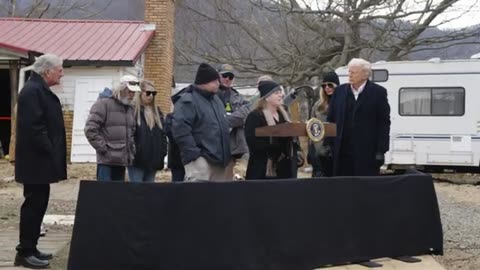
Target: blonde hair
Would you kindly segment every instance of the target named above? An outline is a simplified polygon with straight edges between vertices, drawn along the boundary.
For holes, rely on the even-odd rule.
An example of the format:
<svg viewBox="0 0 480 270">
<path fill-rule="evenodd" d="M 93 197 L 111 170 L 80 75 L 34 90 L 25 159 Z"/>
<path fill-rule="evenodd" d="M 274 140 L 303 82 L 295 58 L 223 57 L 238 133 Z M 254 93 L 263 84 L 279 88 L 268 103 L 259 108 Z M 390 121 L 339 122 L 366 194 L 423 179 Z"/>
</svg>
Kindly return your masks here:
<svg viewBox="0 0 480 270">
<path fill-rule="evenodd" d="M 260 111 L 264 109 L 265 108 L 267 103 L 266 99 L 262 98 L 260 98 L 255 102 L 254 106 L 254 110 L 260 110 Z"/>
<path fill-rule="evenodd" d="M 154 86 L 153 82 L 146 80 L 141 80 L 140 83 L 141 92 L 136 93 L 134 98 L 135 116 L 137 120 L 137 125 L 141 127 L 141 111 L 142 107 L 150 107 L 153 113 L 153 121 L 148 121 L 146 122 L 153 122 L 149 124 L 150 128 L 153 128 L 155 122 L 161 129 L 163 128 L 161 120 L 161 113 L 160 109 L 156 106 L 155 107 L 155 102 L 151 102 L 153 103 L 148 105 L 143 105 L 141 97 L 141 93 L 144 91 L 157 91 Z"/>
<path fill-rule="evenodd" d="M 265 98 L 261 98 L 255 102 L 254 110 L 260 111 L 261 112 L 265 109 L 268 102 L 267 102 Z M 288 113 L 283 106 L 284 105 L 280 105 L 277 109 L 278 112 L 284 116 L 285 121 L 290 122 L 291 122 L 290 118 Z"/>
<path fill-rule="evenodd" d="M 320 96 L 318 101 L 314 104 L 314 108 L 320 113 L 326 112 L 328 108 L 329 102 L 329 97 L 326 93 L 325 89 L 321 86 L 320 87 Z"/>
</svg>

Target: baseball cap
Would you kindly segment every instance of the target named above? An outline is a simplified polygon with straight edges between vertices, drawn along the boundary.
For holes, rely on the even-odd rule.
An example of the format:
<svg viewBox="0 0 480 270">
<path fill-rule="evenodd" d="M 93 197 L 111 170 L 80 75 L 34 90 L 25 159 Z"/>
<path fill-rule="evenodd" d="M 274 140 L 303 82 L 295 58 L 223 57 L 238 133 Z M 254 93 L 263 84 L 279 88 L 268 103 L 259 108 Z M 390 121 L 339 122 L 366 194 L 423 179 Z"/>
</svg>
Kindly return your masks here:
<svg viewBox="0 0 480 270">
<path fill-rule="evenodd" d="M 219 66 L 218 71 L 221 74 L 230 73 L 235 74 L 235 71 L 232 65 L 228 64 L 223 64 Z"/>
<path fill-rule="evenodd" d="M 126 86 L 130 91 L 139 92 L 141 91 L 141 89 L 139 85 L 139 81 L 137 77 L 130 75 L 125 75 L 120 78 L 120 83 Z"/>
</svg>

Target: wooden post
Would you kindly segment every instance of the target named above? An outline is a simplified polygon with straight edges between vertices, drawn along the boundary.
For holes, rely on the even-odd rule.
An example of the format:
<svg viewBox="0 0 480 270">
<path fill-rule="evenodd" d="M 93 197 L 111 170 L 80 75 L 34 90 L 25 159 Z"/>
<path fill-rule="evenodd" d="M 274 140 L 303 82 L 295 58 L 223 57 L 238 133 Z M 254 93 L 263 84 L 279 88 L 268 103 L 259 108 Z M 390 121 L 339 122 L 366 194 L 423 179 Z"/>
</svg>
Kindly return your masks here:
<svg viewBox="0 0 480 270">
<path fill-rule="evenodd" d="M 18 61 L 10 61 L 10 80 L 11 100 L 11 115 L 13 118 L 14 112 L 14 108 L 17 102 L 18 94 L 18 86 L 19 68 Z"/>
<path fill-rule="evenodd" d="M 10 137 L 9 154 L 9 158 L 10 162 L 14 162 L 15 158 L 15 154 L 16 132 L 16 106 L 18 98 L 18 88 L 19 66 L 19 61 L 10 61 L 10 80 L 11 102 L 11 126 Z"/>
</svg>

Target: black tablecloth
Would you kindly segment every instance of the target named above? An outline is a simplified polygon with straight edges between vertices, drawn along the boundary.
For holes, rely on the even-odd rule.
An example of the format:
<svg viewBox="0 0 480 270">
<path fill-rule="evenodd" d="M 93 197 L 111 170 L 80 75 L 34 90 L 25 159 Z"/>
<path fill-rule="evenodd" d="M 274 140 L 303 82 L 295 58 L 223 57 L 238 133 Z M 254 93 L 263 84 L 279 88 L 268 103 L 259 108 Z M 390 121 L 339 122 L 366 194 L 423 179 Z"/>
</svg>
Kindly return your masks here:
<svg viewBox="0 0 480 270">
<path fill-rule="evenodd" d="M 243 181 L 228 183 L 128 183 L 85 181 L 81 182 L 68 266 L 68 270 L 139 270 L 143 269 L 180 270 L 194 269 L 223 270 L 237 269 L 246 270 L 293 270 L 312 269 L 321 265 L 355 262 L 376 258 L 406 255 L 443 254 L 442 230 L 437 201 L 431 176 L 423 174 L 375 177 L 345 177 L 272 181 Z"/>
</svg>

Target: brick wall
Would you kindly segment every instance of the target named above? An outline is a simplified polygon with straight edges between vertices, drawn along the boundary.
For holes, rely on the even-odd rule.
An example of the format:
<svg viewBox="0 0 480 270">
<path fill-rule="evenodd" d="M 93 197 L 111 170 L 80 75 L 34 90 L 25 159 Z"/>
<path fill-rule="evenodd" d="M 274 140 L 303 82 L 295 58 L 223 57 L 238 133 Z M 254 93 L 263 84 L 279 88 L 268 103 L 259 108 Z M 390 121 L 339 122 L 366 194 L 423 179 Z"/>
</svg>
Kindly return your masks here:
<svg viewBox="0 0 480 270">
<path fill-rule="evenodd" d="M 66 136 L 67 156 L 67 162 L 70 163 L 71 152 L 72 138 L 73 118 L 73 111 L 63 111 L 64 120 L 65 126 Z"/>
<path fill-rule="evenodd" d="M 175 0 L 145 0 L 145 23 L 156 25 L 156 31 L 153 39 L 147 48 L 145 55 L 144 72 L 144 78 L 153 81 L 159 93 L 156 99 L 156 104 L 160 106 L 163 112 L 165 113 L 170 111 L 170 99 L 173 70 L 174 48 L 174 22 Z"/>
</svg>

